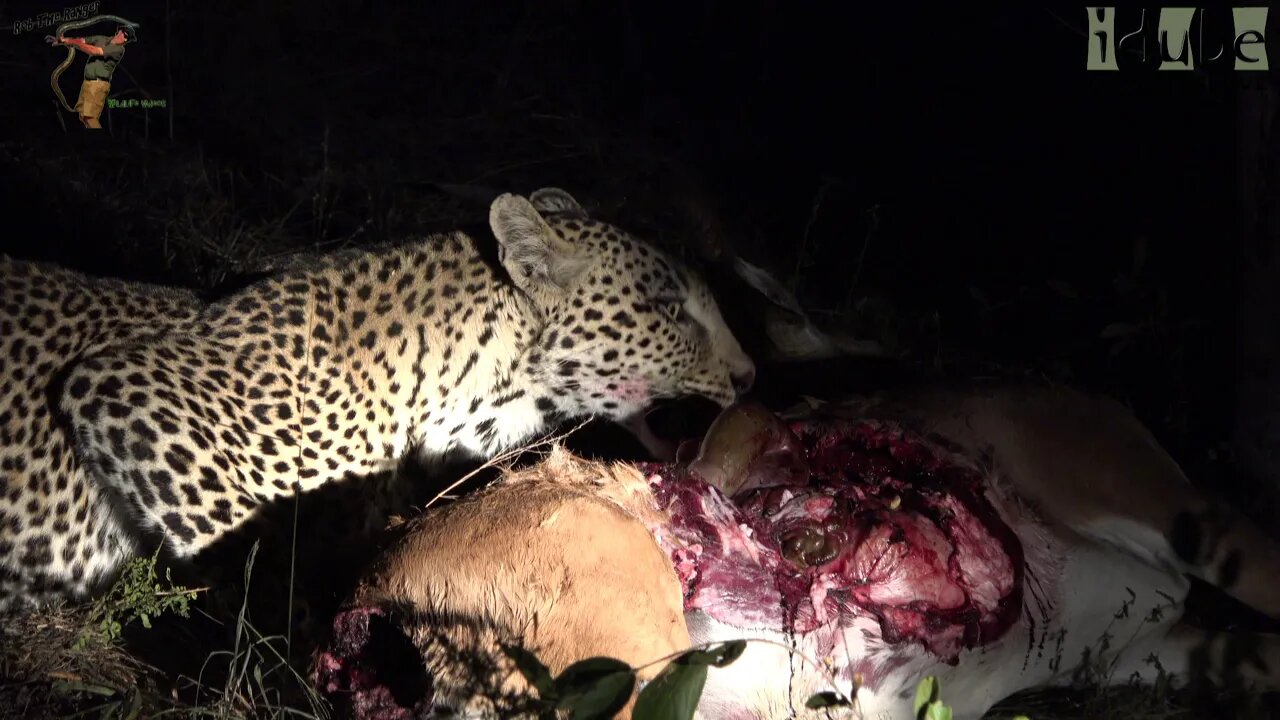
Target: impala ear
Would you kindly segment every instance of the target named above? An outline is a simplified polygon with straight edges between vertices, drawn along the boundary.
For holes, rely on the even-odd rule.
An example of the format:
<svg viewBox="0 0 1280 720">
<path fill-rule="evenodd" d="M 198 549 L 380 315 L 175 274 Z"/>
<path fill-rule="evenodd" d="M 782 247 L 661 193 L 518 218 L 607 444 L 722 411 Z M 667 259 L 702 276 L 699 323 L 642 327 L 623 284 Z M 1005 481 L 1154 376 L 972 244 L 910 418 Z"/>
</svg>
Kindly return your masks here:
<svg viewBox="0 0 1280 720">
<path fill-rule="evenodd" d="M 553 213 L 579 219 L 587 219 L 587 213 L 580 203 L 567 192 L 558 188 L 548 187 L 534 191 L 529 197 L 531 203 L 539 211 L 543 213 Z"/>
<path fill-rule="evenodd" d="M 519 288 L 529 294 L 545 289 L 565 291 L 587 264 L 572 244 L 564 240 L 550 227 L 530 200 L 510 193 L 504 193 L 492 202 L 490 212 L 490 225 L 499 243 L 501 262 Z"/>
</svg>

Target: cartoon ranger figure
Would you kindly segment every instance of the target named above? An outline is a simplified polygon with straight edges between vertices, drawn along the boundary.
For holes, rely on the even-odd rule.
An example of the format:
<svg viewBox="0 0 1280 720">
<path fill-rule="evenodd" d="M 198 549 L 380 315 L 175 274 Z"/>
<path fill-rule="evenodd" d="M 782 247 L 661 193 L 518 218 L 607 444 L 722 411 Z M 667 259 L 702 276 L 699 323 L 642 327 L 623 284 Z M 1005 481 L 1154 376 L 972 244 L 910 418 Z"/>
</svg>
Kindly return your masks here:
<svg viewBox="0 0 1280 720">
<path fill-rule="evenodd" d="M 63 45 L 79 50 L 87 55 L 80 93 L 74 109 L 86 128 L 98 129 L 102 127 L 99 120 L 109 94 L 112 74 L 124 56 L 126 44 L 137 41 L 136 27 L 121 25 L 113 35 L 97 35 L 82 37 L 46 36 L 51 45 Z"/>
</svg>

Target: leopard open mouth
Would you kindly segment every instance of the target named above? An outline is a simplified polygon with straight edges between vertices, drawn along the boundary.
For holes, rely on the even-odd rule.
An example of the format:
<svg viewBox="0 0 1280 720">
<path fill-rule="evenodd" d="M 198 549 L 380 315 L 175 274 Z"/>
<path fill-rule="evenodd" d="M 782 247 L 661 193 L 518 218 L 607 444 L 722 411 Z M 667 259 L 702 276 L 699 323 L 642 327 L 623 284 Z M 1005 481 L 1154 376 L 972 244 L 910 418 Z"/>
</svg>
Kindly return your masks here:
<svg viewBox="0 0 1280 720">
<path fill-rule="evenodd" d="M 694 395 L 682 395 L 677 397 L 657 399 L 642 411 L 622 423 L 650 456 L 661 462 L 672 462 L 678 459 L 681 446 L 691 444 L 696 447 L 698 439 L 702 437 L 722 409 L 718 404 L 702 396 Z"/>
</svg>

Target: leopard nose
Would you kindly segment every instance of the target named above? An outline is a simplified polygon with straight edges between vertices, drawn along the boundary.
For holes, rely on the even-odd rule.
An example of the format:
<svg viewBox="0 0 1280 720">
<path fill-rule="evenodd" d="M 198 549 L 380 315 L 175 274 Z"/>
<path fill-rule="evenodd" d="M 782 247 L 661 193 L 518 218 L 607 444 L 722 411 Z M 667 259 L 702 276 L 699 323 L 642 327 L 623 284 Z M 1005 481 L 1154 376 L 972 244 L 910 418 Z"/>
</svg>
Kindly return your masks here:
<svg viewBox="0 0 1280 720">
<path fill-rule="evenodd" d="M 756 372 L 754 367 L 749 367 L 747 370 L 731 374 L 731 381 L 738 396 L 740 397 L 751 389 L 754 383 Z"/>
</svg>

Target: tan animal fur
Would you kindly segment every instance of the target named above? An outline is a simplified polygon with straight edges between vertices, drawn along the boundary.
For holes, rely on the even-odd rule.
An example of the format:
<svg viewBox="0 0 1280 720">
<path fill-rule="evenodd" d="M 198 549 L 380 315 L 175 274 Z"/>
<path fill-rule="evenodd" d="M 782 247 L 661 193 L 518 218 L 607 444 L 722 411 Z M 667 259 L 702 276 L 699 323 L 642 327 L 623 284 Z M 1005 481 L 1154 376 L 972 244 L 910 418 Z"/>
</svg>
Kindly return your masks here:
<svg viewBox="0 0 1280 720">
<path fill-rule="evenodd" d="M 523 678 L 502 660 L 498 643 L 525 643 L 556 675 L 576 660 L 603 654 L 639 667 L 689 647 L 679 585 L 649 529 L 661 522 L 643 476 L 630 466 L 593 464 L 556 447 L 544 462 L 524 471 L 508 473 L 502 482 L 482 493 L 404 523 L 400 539 L 383 556 L 354 594 L 354 606 L 411 606 L 425 622 L 411 620 L 405 630 L 424 653 L 438 691 L 450 701 L 451 690 L 463 694 L 473 681 L 447 660 L 448 650 L 437 641 L 492 659 L 508 673 L 500 686 L 505 693 L 525 689 Z M 637 673 L 641 681 L 651 679 L 661 668 L 661 662 Z M 487 707 L 487 700 L 473 699 L 469 711 Z"/>
</svg>

